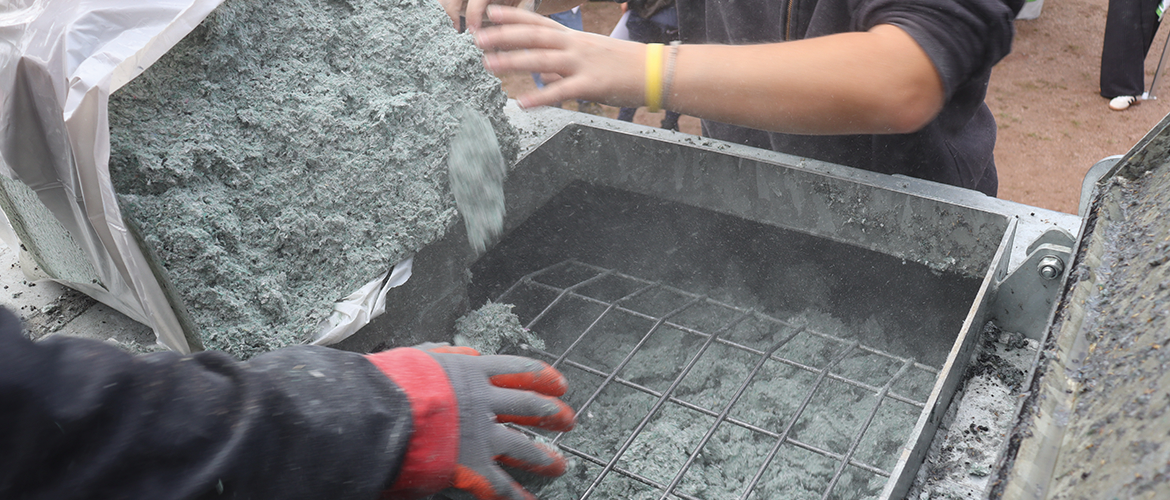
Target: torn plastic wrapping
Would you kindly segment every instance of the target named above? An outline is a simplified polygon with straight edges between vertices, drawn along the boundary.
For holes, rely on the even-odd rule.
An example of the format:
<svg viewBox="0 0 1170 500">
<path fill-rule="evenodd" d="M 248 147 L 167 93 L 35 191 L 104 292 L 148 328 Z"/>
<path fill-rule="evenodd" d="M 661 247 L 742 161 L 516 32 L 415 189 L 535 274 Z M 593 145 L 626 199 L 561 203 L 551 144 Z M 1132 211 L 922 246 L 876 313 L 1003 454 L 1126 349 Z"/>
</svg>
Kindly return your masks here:
<svg viewBox="0 0 1170 500">
<path fill-rule="evenodd" d="M 16 249 L 19 248 L 19 241 L 10 224 L 5 213 L 0 209 L 0 242 L 10 248 Z"/>
<path fill-rule="evenodd" d="M 309 342 L 313 345 L 330 345 L 341 341 L 353 334 L 362 326 L 385 311 L 385 296 L 390 289 L 404 284 L 411 276 L 413 258 L 409 258 L 396 265 L 393 269 L 336 303 L 330 317 L 322 324 L 319 333 Z"/>
<path fill-rule="evenodd" d="M 67 231 L 95 268 L 100 284 L 61 281 L 151 327 L 162 345 L 187 354 L 195 347 L 185 337 L 178 315 L 167 300 L 163 287 L 123 220 L 107 167 L 110 152 L 107 105 L 109 95 L 143 72 L 197 26 L 223 0 L 15 0 L 0 10 L 0 174 L 24 182 Z M 410 276 L 409 258 L 384 275 L 340 301 L 312 343 L 325 344 L 341 341 L 383 311 L 386 292 Z"/>
</svg>

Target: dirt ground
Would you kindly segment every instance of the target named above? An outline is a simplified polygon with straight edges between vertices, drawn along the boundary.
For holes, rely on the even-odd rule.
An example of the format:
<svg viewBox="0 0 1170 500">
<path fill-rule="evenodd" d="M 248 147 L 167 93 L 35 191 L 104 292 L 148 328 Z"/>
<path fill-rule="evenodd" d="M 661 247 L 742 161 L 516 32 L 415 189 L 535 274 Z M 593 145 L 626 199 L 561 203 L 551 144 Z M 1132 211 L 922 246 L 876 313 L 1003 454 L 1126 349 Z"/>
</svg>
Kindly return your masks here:
<svg viewBox="0 0 1170 500">
<path fill-rule="evenodd" d="M 1164 74 L 1153 92 L 1166 95 L 1165 99 L 1146 101 L 1121 112 L 1109 110 L 1106 99 L 1099 96 L 1099 61 L 1108 0 L 1048 0 L 1036 20 L 1016 20 L 1017 33 L 1012 52 L 994 69 L 986 101 L 997 119 L 999 134 L 995 153 L 1000 179 L 999 197 L 1033 206 L 1076 213 L 1083 176 L 1094 163 L 1107 156 L 1124 153 L 1170 111 L 1170 75 Z M 608 34 L 620 16 L 618 4 L 592 1 L 584 6 L 584 22 L 586 31 Z M 1147 57 L 1147 86 L 1152 79 L 1168 30 L 1162 29 Z M 528 75 L 514 75 L 504 78 L 505 87 L 512 96 L 534 87 Z M 634 120 L 641 124 L 658 125 L 662 113 L 648 114 L 643 107 Z M 679 125 L 683 132 L 700 134 L 699 120 L 684 116 Z M 617 109 L 602 105 L 602 113 L 616 118 Z M 565 103 L 566 108 L 576 108 L 576 103 Z"/>
</svg>

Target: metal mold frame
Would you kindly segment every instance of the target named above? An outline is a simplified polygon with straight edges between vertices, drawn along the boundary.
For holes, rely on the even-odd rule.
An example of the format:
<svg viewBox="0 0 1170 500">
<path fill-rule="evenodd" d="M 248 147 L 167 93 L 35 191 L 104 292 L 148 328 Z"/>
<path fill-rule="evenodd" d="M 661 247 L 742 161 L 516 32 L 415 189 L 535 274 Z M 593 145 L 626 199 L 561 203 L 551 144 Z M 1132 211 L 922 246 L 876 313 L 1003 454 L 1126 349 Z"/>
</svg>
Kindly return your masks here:
<svg viewBox="0 0 1170 500">
<path fill-rule="evenodd" d="M 1045 287 L 1033 261 L 1049 255 L 1036 252 L 1054 234 L 1078 235 L 1082 218 L 985 196 L 981 193 L 907 177 L 885 175 L 769 151 L 557 109 L 522 111 L 511 102 L 507 114 L 521 132 L 523 152 L 505 184 L 508 207 L 506 230 L 514 229 L 571 182 L 579 180 L 674 201 L 869 249 L 927 265 L 935 269 L 983 278 L 981 285 L 923 411 L 880 498 L 901 498 L 910 488 L 942 418 L 959 387 L 983 324 L 1013 310 L 1011 321 L 1026 325 L 1046 325 L 1053 314 L 1055 297 L 1067 273 L 1061 273 Z M 1015 282 L 1029 282 L 1025 294 L 999 293 L 1006 280 L 1006 290 L 1020 287 Z"/>
</svg>

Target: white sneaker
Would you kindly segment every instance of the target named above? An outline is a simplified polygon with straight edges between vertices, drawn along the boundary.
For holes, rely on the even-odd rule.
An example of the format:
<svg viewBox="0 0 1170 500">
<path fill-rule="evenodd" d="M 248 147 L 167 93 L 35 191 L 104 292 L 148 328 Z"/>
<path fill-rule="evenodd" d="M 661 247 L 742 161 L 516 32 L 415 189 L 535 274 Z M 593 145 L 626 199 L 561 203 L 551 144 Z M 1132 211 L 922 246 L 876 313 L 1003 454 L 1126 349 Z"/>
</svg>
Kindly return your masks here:
<svg viewBox="0 0 1170 500">
<path fill-rule="evenodd" d="M 1109 101 L 1109 107 L 1113 110 L 1120 111 L 1128 108 L 1137 101 L 1137 96 L 1118 96 Z"/>
</svg>

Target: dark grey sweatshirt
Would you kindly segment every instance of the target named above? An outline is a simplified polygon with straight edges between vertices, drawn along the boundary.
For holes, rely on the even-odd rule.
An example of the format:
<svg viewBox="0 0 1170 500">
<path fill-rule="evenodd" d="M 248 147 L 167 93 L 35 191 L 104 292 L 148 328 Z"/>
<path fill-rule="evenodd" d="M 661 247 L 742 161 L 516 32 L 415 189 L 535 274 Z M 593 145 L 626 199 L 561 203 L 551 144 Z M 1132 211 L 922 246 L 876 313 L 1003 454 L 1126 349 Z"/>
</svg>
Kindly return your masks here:
<svg viewBox="0 0 1170 500">
<path fill-rule="evenodd" d="M 908 134 L 812 136 L 772 133 L 704 120 L 704 134 L 710 137 L 887 174 L 902 174 L 982 191 L 994 197 L 998 188 L 993 153 L 997 126 L 984 100 L 992 67 L 1009 53 L 1014 31 L 1014 20 L 1023 0 L 677 0 L 680 28 L 683 43 L 754 44 L 803 39 L 845 32 L 865 31 L 881 23 L 899 26 L 912 36 L 928 54 L 943 80 L 947 99 L 939 115 L 921 130 Z"/>
</svg>

